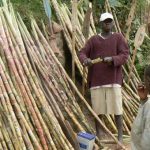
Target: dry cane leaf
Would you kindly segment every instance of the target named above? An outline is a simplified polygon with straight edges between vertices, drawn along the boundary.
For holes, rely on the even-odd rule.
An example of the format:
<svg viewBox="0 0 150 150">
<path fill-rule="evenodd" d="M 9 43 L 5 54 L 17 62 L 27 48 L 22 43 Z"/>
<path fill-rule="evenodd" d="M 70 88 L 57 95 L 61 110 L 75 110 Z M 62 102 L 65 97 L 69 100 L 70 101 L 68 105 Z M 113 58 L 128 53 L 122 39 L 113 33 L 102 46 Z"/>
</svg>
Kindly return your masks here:
<svg viewBox="0 0 150 150">
<path fill-rule="evenodd" d="M 135 48 L 141 47 L 139 46 L 143 43 L 146 31 L 146 25 L 144 24 L 140 26 L 135 36 L 134 45 Z"/>
</svg>

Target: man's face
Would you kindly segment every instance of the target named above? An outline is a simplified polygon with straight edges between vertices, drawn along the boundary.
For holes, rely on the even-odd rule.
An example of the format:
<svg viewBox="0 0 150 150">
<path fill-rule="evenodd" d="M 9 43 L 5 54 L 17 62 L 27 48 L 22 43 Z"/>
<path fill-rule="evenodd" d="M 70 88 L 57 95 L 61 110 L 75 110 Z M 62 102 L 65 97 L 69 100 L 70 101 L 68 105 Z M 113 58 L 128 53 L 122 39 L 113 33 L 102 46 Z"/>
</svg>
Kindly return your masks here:
<svg viewBox="0 0 150 150">
<path fill-rule="evenodd" d="M 105 20 L 102 22 L 102 29 L 107 32 L 111 30 L 113 26 L 113 20 L 109 18 Z"/>
</svg>

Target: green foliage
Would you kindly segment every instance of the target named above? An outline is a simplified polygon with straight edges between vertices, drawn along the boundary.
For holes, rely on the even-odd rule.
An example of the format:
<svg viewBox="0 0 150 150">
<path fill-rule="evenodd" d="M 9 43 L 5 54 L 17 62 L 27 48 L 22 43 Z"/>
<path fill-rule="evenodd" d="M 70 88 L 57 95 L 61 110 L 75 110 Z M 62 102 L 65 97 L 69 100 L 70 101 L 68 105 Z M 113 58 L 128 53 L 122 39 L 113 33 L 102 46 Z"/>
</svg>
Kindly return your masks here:
<svg viewBox="0 0 150 150">
<path fill-rule="evenodd" d="M 119 7 L 123 5 L 117 0 L 109 0 L 111 7 Z M 98 0 L 98 2 L 100 5 L 104 5 L 105 4 L 105 0 Z"/>
<path fill-rule="evenodd" d="M 104 5 L 105 4 L 105 0 L 98 0 L 98 4 L 100 5 Z"/>
<path fill-rule="evenodd" d="M 25 15 L 28 16 L 31 14 L 35 16 L 35 17 L 43 15 L 44 10 L 43 6 L 43 2 L 38 0 L 11 0 L 12 3 L 15 7 L 20 13 Z"/>
<path fill-rule="evenodd" d="M 145 38 L 145 39 L 141 47 L 141 48 L 138 49 L 137 58 L 136 63 L 136 67 L 138 72 L 142 79 L 144 71 L 144 69 L 146 66 L 150 64 L 150 39 L 146 37 Z"/>
<path fill-rule="evenodd" d="M 30 16 L 32 16 L 38 21 L 42 20 L 41 19 L 45 20 L 46 18 L 45 12 L 44 10 L 43 1 L 41 0 L 11 0 L 12 3 L 16 11 L 18 11 L 25 22 L 29 26 L 30 23 L 28 21 Z"/>
<path fill-rule="evenodd" d="M 111 7 L 123 7 L 122 3 L 117 0 L 109 0 Z"/>
</svg>

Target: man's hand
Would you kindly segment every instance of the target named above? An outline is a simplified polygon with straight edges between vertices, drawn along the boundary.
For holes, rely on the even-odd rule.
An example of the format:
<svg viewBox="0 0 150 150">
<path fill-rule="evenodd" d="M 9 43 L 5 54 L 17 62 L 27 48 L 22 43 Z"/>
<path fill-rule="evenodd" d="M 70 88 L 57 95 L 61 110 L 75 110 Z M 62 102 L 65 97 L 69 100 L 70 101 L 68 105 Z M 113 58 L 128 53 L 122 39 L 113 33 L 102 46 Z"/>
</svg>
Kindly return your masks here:
<svg viewBox="0 0 150 150">
<path fill-rule="evenodd" d="M 113 61 L 112 57 L 106 57 L 103 59 L 105 63 L 111 64 Z"/>
<path fill-rule="evenodd" d="M 85 59 L 83 65 L 86 66 L 91 66 L 92 64 L 92 60 L 90 58 L 86 58 L 88 59 Z"/>
<path fill-rule="evenodd" d="M 148 91 L 144 85 L 143 84 L 139 84 L 137 89 L 138 93 L 139 96 L 141 100 L 146 100 L 147 99 Z"/>
</svg>

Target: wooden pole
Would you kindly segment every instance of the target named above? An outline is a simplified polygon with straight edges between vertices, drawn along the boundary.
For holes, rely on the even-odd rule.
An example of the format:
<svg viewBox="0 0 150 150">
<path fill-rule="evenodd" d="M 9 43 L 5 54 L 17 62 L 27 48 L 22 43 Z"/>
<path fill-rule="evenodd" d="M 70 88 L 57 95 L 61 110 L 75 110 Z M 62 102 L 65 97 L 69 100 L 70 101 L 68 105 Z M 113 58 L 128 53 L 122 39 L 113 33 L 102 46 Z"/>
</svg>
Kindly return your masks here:
<svg viewBox="0 0 150 150">
<path fill-rule="evenodd" d="M 72 79 L 75 84 L 75 58 L 76 50 L 75 52 L 76 43 L 74 42 L 76 42 L 75 38 L 76 36 L 76 32 L 77 18 L 77 0 L 73 0 L 72 5 Z"/>
<path fill-rule="evenodd" d="M 85 38 L 85 44 L 87 41 L 89 36 L 90 24 L 90 20 L 92 12 L 92 4 L 90 1 L 89 6 L 89 7 L 85 15 L 83 25 L 82 31 Z M 87 67 L 83 66 L 83 72 L 82 87 L 82 94 L 84 97 L 85 93 L 85 88 L 86 82 L 85 84 L 86 80 L 85 82 L 86 78 L 86 68 Z"/>
</svg>

